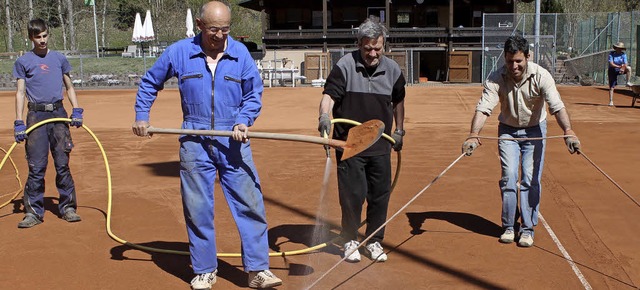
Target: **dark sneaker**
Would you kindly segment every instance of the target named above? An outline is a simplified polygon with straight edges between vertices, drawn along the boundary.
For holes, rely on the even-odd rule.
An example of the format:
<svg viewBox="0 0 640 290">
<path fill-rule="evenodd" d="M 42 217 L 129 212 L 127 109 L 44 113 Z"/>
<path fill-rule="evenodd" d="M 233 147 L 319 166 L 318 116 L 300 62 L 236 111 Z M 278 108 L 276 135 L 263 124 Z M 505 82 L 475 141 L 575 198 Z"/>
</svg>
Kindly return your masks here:
<svg viewBox="0 0 640 290">
<path fill-rule="evenodd" d="M 74 209 L 70 209 L 66 211 L 62 217 L 62 219 L 63 219 L 68 222 L 77 222 L 81 221 L 81 217 L 78 215 Z"/>
<path fill-rule="evenodd" d="M 253 271 L 249 273 L 248 279 L 249 287 L 252 288 L 258 289 L 271 288 L 282 284 L 282 280 L 274 275 L 271 271 L 267 270 L 261 271 Z"/>
<path fill-rule="evenodd" d="M 205 273 L 199 274 L 191 280 L 190 284 L 192 289 L 195 290 L 210 290 L 212 286 L 212 285 L 216 283 L 216 280 L 217 270 L 213 271 L 215 272 Z"/>
<path fill-rule="evenodd" d="M 30 228 L 37 225 L 42 223 L 42 220 L 41 220 L 35 215 L 31 213 L 27 213 L 22 221 L 18 223 L 18 228 Z"/>
</svg>

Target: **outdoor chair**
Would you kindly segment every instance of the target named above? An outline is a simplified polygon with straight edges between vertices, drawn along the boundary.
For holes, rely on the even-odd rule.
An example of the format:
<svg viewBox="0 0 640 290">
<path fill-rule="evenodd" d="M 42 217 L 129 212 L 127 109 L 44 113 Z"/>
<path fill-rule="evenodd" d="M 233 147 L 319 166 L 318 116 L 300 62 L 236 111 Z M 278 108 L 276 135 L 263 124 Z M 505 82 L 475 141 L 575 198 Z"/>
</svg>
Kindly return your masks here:
<svg viewBox="0 0 640 290">
<path fill-rule="evenodd" d="M 126 51 L 122 53 L 122 57 L 132 57 L 130 58 L 136 57 L 137 47 L 136 45 L 129 45 L 126 50 Z"/>
</svg>

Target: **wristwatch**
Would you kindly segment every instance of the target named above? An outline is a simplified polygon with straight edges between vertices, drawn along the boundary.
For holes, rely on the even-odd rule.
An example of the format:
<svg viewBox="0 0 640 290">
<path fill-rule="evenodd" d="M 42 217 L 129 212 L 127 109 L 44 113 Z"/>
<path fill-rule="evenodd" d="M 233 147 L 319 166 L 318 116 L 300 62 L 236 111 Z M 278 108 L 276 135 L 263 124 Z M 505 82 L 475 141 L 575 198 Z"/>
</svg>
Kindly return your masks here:
<svg viewBox="0 0 640 290">
<path fill-rule="evenodd" d="M 404 136 L 405 134 L 405 130 L 403 130 L 397 129 L 393 132 L 401 136 Z"/>
</svg>

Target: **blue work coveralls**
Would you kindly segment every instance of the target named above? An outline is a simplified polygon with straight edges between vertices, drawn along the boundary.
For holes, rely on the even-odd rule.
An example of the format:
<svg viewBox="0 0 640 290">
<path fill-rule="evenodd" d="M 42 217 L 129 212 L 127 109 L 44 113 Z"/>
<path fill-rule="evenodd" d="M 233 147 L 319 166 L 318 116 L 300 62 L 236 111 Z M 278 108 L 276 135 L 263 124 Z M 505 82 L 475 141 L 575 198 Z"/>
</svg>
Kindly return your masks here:
<svg viewBox="0 0 640 290">
<path fill-rule="evenodd" d="M 189 240 L 189 246 L 193 271 L 198 274 L 211 272 L 218 268 L 214 220 L 214 180 L 218 172 L 220 184 L 240 234 L 243 265 L 246 271 L 261 271 L 269 268 L 266 214 L 258 175 L 253 161 L 249 143 L 236 142 L 231 137 L 191 136 L 182 135 L 180 139 L 180 174 L 182 199 Z M 236 123 L 251 126 L 260 113 L 263 83 L 254 61 L 243 44 L 228 37 L 226 50 L 217 65 L 214 80 L 206 62 L 206 56 L 201 48 L 202 34 L 179 41 L 167 48 L 141 80 L 135 106 L 136 121 L 149 120 L 149 112 L 159 90 L 163 89 L 165 81 L 175 76 L 178 80 L 183 116 L 182 129 L 209 130 L 231 130 Z"/>
</svg>

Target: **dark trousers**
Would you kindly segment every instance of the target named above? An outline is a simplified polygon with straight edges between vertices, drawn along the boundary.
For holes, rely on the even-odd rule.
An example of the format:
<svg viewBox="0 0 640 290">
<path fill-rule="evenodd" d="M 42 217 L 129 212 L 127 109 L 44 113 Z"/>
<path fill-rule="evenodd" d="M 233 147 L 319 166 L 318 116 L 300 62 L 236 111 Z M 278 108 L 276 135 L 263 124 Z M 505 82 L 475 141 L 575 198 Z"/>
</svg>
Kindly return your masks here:
<svg viewBox="0 0 640 290">
<path fill-rule="evenodd" d="M 385 222 L 387 217 L 388 204 L 390 198 L 391 176 L 391 165 L 390 154 L 374 156 L 364 156 L 366 157 L 355 156 L 343 161 L 338 161 L 337 166 L 337 172 L 340 204 L 342 211 L 342 229 L 341 236 L 346 240 L 357 240 L 357 235 L 361 220 L 361 214 L 365 200 L 367 201 L 366 216 L 366 222 L 367 224 L 365 233 L 368 237 Z M 368 243 L 381 242 L 384 236 L 384 227 L 372 237 Z M 337 160 L 341 159 L 342 155 L 342 151 L 336 151 Z"/>
<path fill-rule="evenodd" d="M 60 196 L 59 204 L 58 206 L 60 214 L 64 214 L 69 208 L 77 209 L 76 195 L 74 182 L 69 169 L 69 154 L 74 146 L 70 135 L 69 126 L 66 122 L 51 122 L 43 125 L 31 131 L 28 136 L 25 147 L 26 151 L 26 157 L 29 168 L 29 173 L 25 187 L 23 201 L 26 212 L 34 214 L 43 219 L 44 211 L 45 175 L 48 163 L 48 158 L 49 150 L 51 151 L 56 172 L 56 186 Z M 27 126 L 29 127 L 41 121 L 52 118 L 68 118 L 67 113 L 64 108 L 58 108 L 52 112 L 36 111 L 29 111 L 27 115 Z"/>
</svg>

